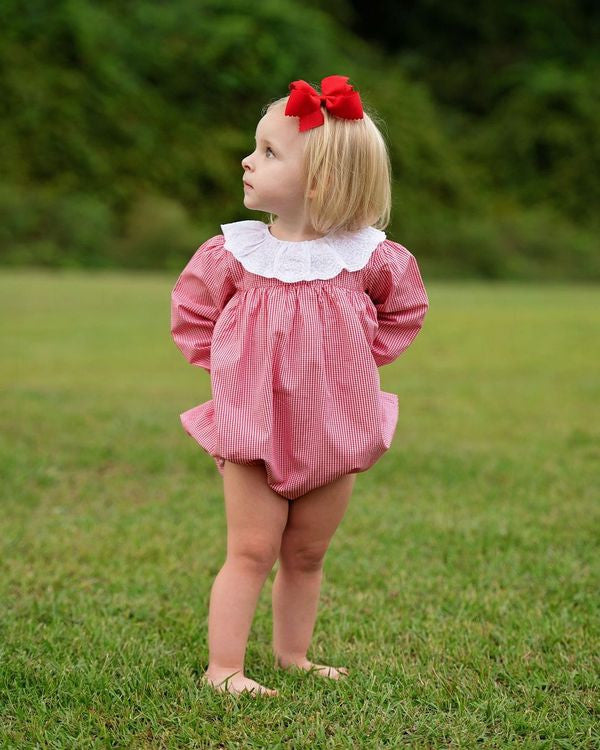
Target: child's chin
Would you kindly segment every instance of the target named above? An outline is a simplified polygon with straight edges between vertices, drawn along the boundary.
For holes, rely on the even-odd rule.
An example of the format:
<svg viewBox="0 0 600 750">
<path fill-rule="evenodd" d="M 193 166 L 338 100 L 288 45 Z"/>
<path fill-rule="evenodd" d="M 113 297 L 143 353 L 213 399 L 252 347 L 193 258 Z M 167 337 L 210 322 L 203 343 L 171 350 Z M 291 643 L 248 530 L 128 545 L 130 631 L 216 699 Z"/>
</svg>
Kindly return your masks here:
<svg viewBox="0 0 600 750">
<path fill-rule="evenodd" d="M 252 200 L 247 200 L 251 197 L 247 192 L 244 196 L 244 203 L 252 203 L 252 209 L 255 210 L 263 210 L 260 205 L 259 205 Z"/>
</svg>

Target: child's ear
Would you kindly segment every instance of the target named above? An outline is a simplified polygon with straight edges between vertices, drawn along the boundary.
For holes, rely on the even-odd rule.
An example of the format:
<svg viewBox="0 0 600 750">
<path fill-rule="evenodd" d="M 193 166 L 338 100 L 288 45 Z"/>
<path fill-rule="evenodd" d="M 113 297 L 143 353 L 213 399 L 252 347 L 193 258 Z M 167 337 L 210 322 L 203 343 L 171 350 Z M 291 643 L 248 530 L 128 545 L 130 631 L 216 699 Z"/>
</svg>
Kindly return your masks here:
<svg viewBox="0 0 600 750">
<path fill-rule="evenodd" d="M 313 182 L 312 186 L 307 192 L 307 197 L 310 199 L 314 198 L 316 191 L 316 184 L 317 183 Z"/>
</svg>

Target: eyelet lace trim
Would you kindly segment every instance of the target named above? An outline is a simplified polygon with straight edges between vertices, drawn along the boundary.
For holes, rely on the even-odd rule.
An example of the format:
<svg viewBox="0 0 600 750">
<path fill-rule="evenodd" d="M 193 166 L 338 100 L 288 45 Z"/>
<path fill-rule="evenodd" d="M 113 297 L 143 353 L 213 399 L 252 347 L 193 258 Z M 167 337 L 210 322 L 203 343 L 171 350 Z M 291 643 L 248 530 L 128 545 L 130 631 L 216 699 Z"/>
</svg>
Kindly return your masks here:
<svg viewBox="0 0 600 750">
<path fill-rule="evenodd" d="M 344 269 L 355 271 L 364 267 L 375 249 L 386 237 L 385 232 L 369 226 L 353 232 L 341 232 L 331 233 L 323 237 L 304 241 L 284 241 L 273 236 L 264 222 L 255 220 L 244 220 L 220 225 L 225 239 L 224 247 L 232 253 L 245 269 L 254 274 L 287 282 L 332 278 Z"/>
</svg>

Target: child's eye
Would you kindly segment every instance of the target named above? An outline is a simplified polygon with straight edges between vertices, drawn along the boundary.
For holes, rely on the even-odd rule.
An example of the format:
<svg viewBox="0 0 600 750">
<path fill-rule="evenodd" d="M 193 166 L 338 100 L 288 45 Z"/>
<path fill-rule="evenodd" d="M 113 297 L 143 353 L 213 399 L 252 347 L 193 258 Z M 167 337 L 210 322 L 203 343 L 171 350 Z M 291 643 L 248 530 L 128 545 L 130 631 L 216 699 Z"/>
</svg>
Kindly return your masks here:
<svg viewBox="0 0 600 750">
<path fill-rule="evenodd" d="M 266 147 L 265 152 L 267 151 L 271 151 L 272 154 L 275 155 L 271 148 L 272 147 Z"/>
</svg>

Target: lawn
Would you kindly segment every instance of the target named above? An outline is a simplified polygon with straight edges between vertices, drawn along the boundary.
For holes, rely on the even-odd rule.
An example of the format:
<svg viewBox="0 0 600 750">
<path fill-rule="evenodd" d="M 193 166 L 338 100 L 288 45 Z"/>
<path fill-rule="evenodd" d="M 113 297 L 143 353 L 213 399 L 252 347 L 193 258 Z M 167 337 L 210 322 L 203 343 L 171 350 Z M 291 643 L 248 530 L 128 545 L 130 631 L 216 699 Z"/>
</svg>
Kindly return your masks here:
<svg viewBox="0 0 600 750">
<path fill-rule="evenodd" d="M 274 570 L 261 593 L 246 656 L 246 674 L 281 693 L 277 698 L 217 694 L 198 682 L 207 665 L 207 609 L 211 585 L 224 560 L 226 531 L 221 479 L 211 458 L 181 429 L 179 413 L 210 398 L 209 374 L 188 364 L 170 339 L 169 295 L 176 276 L 151 273 L 5 270 L 0 273 L 2 319 L 1 418 L 0 748 L 506 748 L 598 748 L 600 465 L 599 291 L 598 286 L 426 281 L 431 306 L 420 336 L 396 362 L 380 369 L 382 389 L 399 394 L 400 415 L 392 448 L 367 472 L 359 474 L 350 506 L 327 552 L 319 613 L 309 657 L 318 663 L 347 665 L 351 676 L 342 680 L 272 670 L 270 593 Z"/>
</svg>

